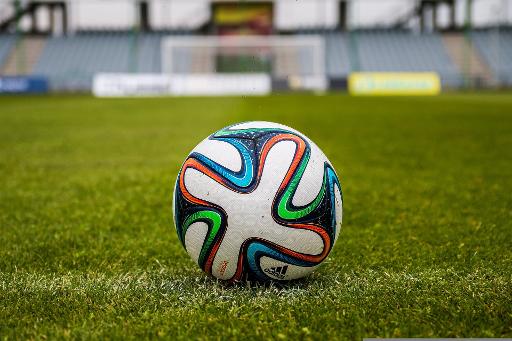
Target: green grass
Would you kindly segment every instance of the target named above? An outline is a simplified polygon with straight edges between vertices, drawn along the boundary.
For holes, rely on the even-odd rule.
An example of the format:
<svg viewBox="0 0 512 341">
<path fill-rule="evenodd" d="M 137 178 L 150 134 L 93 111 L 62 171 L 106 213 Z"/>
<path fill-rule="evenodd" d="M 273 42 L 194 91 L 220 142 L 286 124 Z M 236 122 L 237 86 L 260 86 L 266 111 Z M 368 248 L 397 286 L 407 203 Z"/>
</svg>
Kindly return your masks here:
<svg viewBox="0 0 512 341">
<path fill-rule="evenodd" d="M 304 95 L 251 98 L 209 98 L 100 100 L 87 97 L 0 97 L 0 338 L 90 338 L 103 337 L 254 338 L 276 338 L 303 339 L 382 337 L 512 337 L 512 94 L 497 94 L 454 94 L 433 98 L 353 98 L 336 94 L 323 97 Z M 312 276 L 284 287 L 227 287 L 205 276 L 190 259 L 179 243 L 172 223 L 171 194 L 177 171 L 189 151 L 205 136 L 226 125 L 245 120 L 270 120 L 290 125 L 311 137 L 326 153 L 338 171 L 344 190 L 344 223 L 338 243 L 324 265 Z"/>
</svg>

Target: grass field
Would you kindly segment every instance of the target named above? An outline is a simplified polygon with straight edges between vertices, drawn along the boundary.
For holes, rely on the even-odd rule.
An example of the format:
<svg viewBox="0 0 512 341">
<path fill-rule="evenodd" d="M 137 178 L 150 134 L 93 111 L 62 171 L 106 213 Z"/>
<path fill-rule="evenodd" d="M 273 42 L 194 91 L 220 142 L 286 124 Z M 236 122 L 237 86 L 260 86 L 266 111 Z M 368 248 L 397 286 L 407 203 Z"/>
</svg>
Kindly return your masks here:
<svg viewBox="0 0 512 341">
<path fill-rule="evenodd" d="M 431 98 L 353 98 L 346 96 L 284 95 L 260 98 L 211 98 L 97 100 L 89 97 L 0 97 L 0 337 L 47 339 L 108 337 L 247 338 L 304 339 L 382 337 L 512 337 L 512 94 L 454 94 Z M 174 230 L 171 209 L 173 183 L 184 156 L 204 137 L 227 124 L 249 120 L 269 120 L 289 125 L 308 135 L 322 148 L 338 171 L 344 190 L 344 223 L 341 235 L 331 255 L 314 275 L 283 287 L 227 287 L 205 276 L 184 252 Z"/>
</svg>

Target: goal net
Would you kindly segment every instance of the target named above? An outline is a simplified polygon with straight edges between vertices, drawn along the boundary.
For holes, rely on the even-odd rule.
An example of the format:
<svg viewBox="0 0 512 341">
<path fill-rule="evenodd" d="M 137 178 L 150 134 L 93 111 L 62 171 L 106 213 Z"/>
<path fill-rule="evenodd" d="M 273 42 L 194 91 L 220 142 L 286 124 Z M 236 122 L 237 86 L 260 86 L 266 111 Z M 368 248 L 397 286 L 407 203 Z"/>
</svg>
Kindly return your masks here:
<svg viewBox="0 0 512 341">
<path fill-rule="evenodd" d="M 231 78 L 242 79 L 256 79 L 264 76 L 268 78 L 273 88 L 287 88 L 301 90 L 326 90 L 327 82 L 325 67 L 325 43 L 323 37 L 310 35 L 304 36 L 297 36 L 217 36 L 169 37 L 162 40 L 162 73 L 177 77 L 196 79 L 222 79 L 227 80 Z"/>
</svg>

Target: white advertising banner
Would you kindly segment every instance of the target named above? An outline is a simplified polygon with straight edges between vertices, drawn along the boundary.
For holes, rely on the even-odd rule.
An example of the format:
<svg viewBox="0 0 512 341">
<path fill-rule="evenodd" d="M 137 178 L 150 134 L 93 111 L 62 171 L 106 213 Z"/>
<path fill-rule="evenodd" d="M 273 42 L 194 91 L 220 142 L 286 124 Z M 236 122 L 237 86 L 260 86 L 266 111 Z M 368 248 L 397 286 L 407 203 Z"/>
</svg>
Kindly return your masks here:
<svg viewBox="0 0 512 341">
<path fill-rule="evenodd" d="M 172 75 L 172 93 L 175 95 L 202 95 L 211 96 L 234 95 L 265 95 L 271 93 L 271 79 L 269 75 L 263 73 L 259 74 L 249 74 L 218 74 L 196 75 Z"/>
<path fill-rule="evenodd" d="M 104 73 L 95 75 L 93 82 L 93 94 L 98 97 L 168 96 L 213 96 L 236 95 L 265 95 L 271 93 L 271 80 L 269 75 L 263 73 L 259 74 L 239 74 L 177 75 L 151 74 L 114 74 Z"/>
<path fill-rule="evenodd" d="M 124 74 L 103 73 L 99 74 L 96 74 L 93 80 L 93 94 L 98 97 L 120 97 L 143 96 L 165 96 L 170 94 L 171 90 L 171 81 L 169 76 L 158 74 Z"/>
</svg>

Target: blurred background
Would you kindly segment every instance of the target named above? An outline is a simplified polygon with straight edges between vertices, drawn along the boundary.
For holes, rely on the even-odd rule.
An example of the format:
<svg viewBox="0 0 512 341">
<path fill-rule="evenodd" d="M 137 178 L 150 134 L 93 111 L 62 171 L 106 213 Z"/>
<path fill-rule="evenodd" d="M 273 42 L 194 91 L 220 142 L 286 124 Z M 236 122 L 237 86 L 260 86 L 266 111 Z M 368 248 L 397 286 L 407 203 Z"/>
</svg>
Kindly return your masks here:
<svg viewBox="0 0 512 341">
<path fill-rule="evenodd" d="M 432 73 L 439 78 L 443 89 L 502 88 L 512 86 L 512 0 L 286 0 L 262 1 L 154 0 L 54 0 L 50 1 L 0 0 L 0 92 L 93 92 L 99 96 L 217 94 L 259 94 L 278 91 L 310 90 L 319 91 L 346 90 L 352 73 Z M 366 79 L 365 85 L 372 87 L 375 81 Z M 400 77 L 391 81 L 404 81 Z"/>
</svg>

